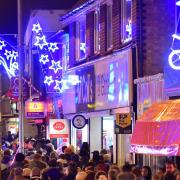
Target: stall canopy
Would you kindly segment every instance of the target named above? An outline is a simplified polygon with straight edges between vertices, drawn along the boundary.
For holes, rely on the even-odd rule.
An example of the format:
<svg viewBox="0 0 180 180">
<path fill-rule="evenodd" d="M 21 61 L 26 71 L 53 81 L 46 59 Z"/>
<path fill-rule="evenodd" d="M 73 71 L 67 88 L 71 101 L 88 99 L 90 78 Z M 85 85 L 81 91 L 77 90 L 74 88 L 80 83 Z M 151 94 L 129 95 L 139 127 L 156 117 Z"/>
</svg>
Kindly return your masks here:
<svg viewBox="0 0 180 180">
<path fill-rule="evenodd" d="M 135 128 L 132 135 L 131 144 L 131 152 L 146 154 L 162 155 L 175 156 L 180 156 L 180 99 L 176 100 L 170 100 L 159 103 L 153 104 L 142 116 L 136 123 Z"/>
</svg>

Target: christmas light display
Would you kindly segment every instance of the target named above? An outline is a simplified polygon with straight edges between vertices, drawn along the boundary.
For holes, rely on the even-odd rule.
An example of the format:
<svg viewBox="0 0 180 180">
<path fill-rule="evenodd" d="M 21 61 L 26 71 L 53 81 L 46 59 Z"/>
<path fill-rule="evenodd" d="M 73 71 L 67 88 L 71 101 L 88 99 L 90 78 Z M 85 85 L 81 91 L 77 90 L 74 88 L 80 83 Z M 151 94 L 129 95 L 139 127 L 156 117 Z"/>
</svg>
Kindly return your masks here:
<svg viewBox="0 0 180 180">
<path fill-rule="evenodd" d="M 62 92 L 62 80 L 61 82 L 62 76 L 62 69 L 63 69 L 61 65 L 62 63 L 62 57 L 60 56 L 62 48 L 61 49 L 62 45 L 60 43 L 54 42 L 50 42 L 51 38 L 50 40 L 49 38 L 47 42 L 46 36 L 45 36 L 39 23 L 35 23 L 37 24 L 34 24 L 32 30 L 34 33 L 35 37 L 35 41 L 34 45 L 38 48 L 39 56 L 39 61 L 44 74 L 44 83 L 48 92 L 53 93 L 57 93 Z"/>
<path fill-rule="evenodd" d="M 173 39 L 171 47 L 171 53 L 169 54 L 168 61 L 170 67 L 175 70 L 180 70 L 180 49 L 174 49 L 174 43 L 175 41 L 179 41 L 180 40 L 180 36 L 177 31 L 178 27 L 177 29 L 179 23 L 180 17 L 180 16 L 178 16 L 177 25 L 176 25 L 177 27 L 175 28 L 176 30 L 174 34 L 172 35 Z M 178 6 L 180 6 L 180 1 L 177 1 L 176 4 Z"/>
<path fill-rule="evenodd" d="M 14 47 L 0 37 L 0 65 L 2 65 L 6 71 L 7 74 L 9 78 L 15 77 L 17 75 L 18 71 L 18 64 L 17 60 L 18 54 L 16 51 L 15 47 Z"/>
<path fill-rule="evenodd" d="M 51 69 L 55 72 L 53 73 L 57 73 L 59 71 L 57 70 L 62 70 L 62 67 L 60 65 L 60 61 L 54 62 L 56 61 L 52 60 L 52 65 L 48 68 Z"/>
</svg>

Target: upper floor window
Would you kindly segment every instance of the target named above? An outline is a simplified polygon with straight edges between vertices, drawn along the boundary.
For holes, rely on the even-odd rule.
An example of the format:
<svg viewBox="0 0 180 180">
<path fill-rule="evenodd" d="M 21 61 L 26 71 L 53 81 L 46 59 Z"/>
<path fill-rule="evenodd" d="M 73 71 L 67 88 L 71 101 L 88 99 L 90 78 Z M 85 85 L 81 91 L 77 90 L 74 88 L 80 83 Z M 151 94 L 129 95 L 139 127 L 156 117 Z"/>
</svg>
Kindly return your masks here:
<svg viewBox="0 0 180 180">
<path fill-rule="evenodd" d="M 107 33 L 107 50 L 112 48 L 112 5 L 111 4 L 107 6 L 107 25 L 106 29 Z"/>
<path fill-rule="evenodd" d="M 83 18 L 82 18 L 78 21 L 76 23 L 76 60 L 79 61 L 84 60 L 82 59 L 86 58 L 86 20 L 84 16 Z"/>
<path fill-rule="evenodd" d="M 95 54 L 99 53 L 100 49 L 100 33 L 99 35 L 100 31 L 100 18 L 99 14 L 100 16 L 99 10 L 96 10 L 94 13 L 94 52 Z"/>
<path fill-rule="evenodd" d="M 132 0 L 122 0 L 121 3 L 121 33 L 122 37 L 121 39 L 122 43 L 124 43 L 128 42 L 132 40 L 132 15 L 131 17 L 132 13 Z"/>
</svg>

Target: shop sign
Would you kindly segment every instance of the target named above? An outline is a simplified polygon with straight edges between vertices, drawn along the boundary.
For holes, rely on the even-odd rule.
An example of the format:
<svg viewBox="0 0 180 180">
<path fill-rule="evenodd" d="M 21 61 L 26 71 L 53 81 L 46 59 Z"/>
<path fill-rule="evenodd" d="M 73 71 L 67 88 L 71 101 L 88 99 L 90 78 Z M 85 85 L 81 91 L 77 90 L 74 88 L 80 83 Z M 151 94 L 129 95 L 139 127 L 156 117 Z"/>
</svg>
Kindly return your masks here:
<svg viewBox="0 0 180 180">
<path fill-rule="evenodd" d="M 125 113 L 119 114 L 120 113 L 116 114 L 115 127 L 115 134 L 131 134 L 132 132 L 132 120 L 133 114 L 131 113 Z"/>
<path fill-rule="evenodd" d="M 28 118 L 44 118 L 46 114 L 45 103 L 40 101 L 26 101 L 25 104 L 25 117 Z"/>
<path fill-rule="evenodd" d="M 87 123 L 87 119 L 82 115 L 77 115 L 73 117 L 72 122 L 73 126 L 78 129 L 82 129 Z"/>
<path fill-rule="evenodd" d="M 46 103 L 47 109 L 47 113 L 49 114 L 53 114 L 53 101 L 52 100 L 48 100 Z"/>
<path fill-rule="evenodd" d="M 94 110 L 94 106 L 88 106 L 95 103 L 95 78 L 94 69 L 94 65 L 90 65 L 92 66 L 88 66 L 82 69 L 80 69 L 76 71 L 76 75 L 78 75 L 80 83 L 77 84 L 75 88 L 75 96 L 76 112 L 87 111 L 92 111 Z"/>
<path fill-rule="evenodd" d="M 95 64 L 95 77 L 96 81 L 95 86 L 96 84 L 95 93 L 96 96 L 95 101 L 95 109 L 98 110 L 115 108 L 122 107 L 126 107 L 130 105 L 132 100 L 131 96 L 132 82 L 132 67 L 131 63 L 132 59 L 132 55 L 131 48 L 127 50 L 119 53 L 115 55 L 110 58 L 105 59 L 104 61 L 100 61 L 96 63 Z"/>
<path fill-rule="evenodd" d="M 50 138 L 69 138 L 69 123 L 67 119 L 50 119 L 49 122 L 49 130 Z"/>
</svg>

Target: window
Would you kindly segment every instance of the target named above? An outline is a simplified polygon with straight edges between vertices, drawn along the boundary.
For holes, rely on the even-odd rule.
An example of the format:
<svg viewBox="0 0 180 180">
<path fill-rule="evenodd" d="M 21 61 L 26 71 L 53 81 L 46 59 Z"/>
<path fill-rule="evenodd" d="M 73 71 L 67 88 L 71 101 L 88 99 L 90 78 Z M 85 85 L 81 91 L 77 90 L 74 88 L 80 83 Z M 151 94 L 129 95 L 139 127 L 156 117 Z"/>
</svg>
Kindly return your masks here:
<svg viewBox="0 0 180 180">
<path fill-rule="evenodd" d="M 99 14 L 99 10 L 96 10 L 94 14 L 94 52 L 95 54 L 99 53 L 100 47 L 100 34 L 99 36 L 100 28 L 100 22 L 99 18 L 100 18 Z"/>
<path fill-rule="evenodd" d="M 122 0 L 121 3 L 122 1 L 121 8 L 122 8 L 121 11 L 122 15 L 121 13 L 121 30 L 122 40 L 121 38 L 122 43 L 124 43 L 128 42 L 132 40 L 132 18 L 131 16 L 132 12 L 131 8 L 132 10 L 132 0 Z"/>
<path fill-rule="evenodd" d="M 107 8 L 107 28 L 106 26 L 107 30 L 107 50 L 112 48 L 112 5 L 108 5 Z"/>
<path fill-rule="evenodd" d="M 86 23 L 85 18 L 84 18 L 80 19 L 80 20 L 76 22 L 76 60 L 79 61 L 84 60 L 82 59 L 86 58 Z"/>
</svg>

